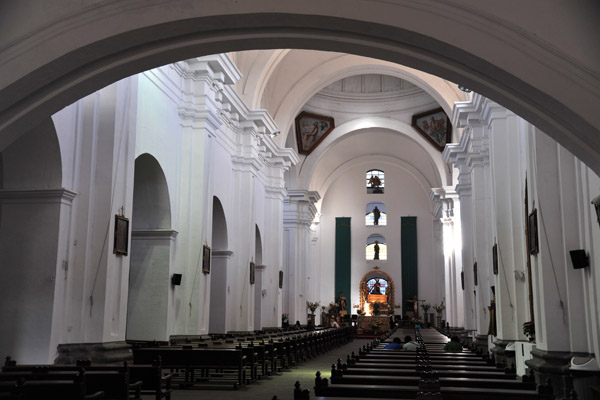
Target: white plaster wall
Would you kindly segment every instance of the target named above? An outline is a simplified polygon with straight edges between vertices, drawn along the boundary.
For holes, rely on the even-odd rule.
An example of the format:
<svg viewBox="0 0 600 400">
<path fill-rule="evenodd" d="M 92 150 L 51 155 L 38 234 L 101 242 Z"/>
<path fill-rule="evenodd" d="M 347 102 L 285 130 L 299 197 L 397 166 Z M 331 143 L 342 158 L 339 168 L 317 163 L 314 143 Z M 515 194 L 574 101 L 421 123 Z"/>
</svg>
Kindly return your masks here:
<svg viewBox="0 0 600 400">
<path fill-rule="evenodd" d="M 181 94 L 181 77 L 174 69 L 174 65 L 170 64 L 137 75 L 138 82 L 137 101 L 137 123 L 135 157 L 145 153 L 152 155 L 158 162 L 166 178 L 171 205 L 171 210 L 176 210 L 179 203 L 179 182 L 180 166 L 179 159 L 182 151 L 181 122 L 178 113 L 178 107 Z M 178 222 L 178 212 L 172 212 L 173 229 L 177 230 Z"/>
<path fill-rule="evenodd" d="M 364 162 L 350 168 L 339 176 L 329 188 L 322 201 L 320 223 L 321 235 L 319 240 L 321 256 L 320 263 L 321 267 L 320 294 L 322 303 L 329 304 L 334 298 L 335 234 L 335 217 L 351 217 L 352 265 L 351 290 L 349 301 L 351 305 L 358 304 L 359 298 L 359 283 L 363 276 L 377 266 L 392 277 L 395 285 L 395 303 L 401 304 L 401 278 L 400 216 L 417 216 L 417 228 L 419 283 L 419 298 L 433 303 L 441 301 L 442 293 L 436 292 L 434 286 L 430 284 L 431 276 L 444 273 L 434 264 L 433 247 L 433 229 L 431 207 L 429 197 L 417 180 L 402 168 L 388 163 L 381 164 L 376 157 L 372 157 L 370 162 Z M 388 259 L 367 261 L 365 257 L 365 245 L 367 237 L 373 233 L 380 233 L 385 237 L 388 247 Z M 365 226 L 365 206 L 371 201 L 382 201 L 388 209 L 388 226 Z M 365 187 L 365 172 L 372 168 L 385 170 L 385 195 L 367 195 Z"/>
</svg>

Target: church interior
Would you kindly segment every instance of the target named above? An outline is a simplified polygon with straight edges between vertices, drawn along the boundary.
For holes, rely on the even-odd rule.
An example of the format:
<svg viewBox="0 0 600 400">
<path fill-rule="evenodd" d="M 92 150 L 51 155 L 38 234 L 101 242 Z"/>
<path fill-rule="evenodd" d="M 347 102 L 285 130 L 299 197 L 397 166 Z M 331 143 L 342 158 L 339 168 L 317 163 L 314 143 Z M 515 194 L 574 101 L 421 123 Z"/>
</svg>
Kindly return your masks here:
<svg viewBox="0 0 600 400">
<path fill-rule="evenodd" d="M 224 338 L 268 332 L 328 332 L 347 347 L 348 334 L 366 343 L 388 334 L 394 326 L 426 340 L 440 333 L 459 337 L 464 347 L 513 372 L 516 379 L 533 379 L 540 394 L 552 386 L 551 399 L 595 399 L 600 397 L 600 56 L 599 6 L 545 3 L 488 5 L 471 0 L 414 2 L 338 1 L 317 8 L 317 2 L 257 2 L 119 1 L 86 2 L 59 0 L 44 3 L 8 2 L 0 6 L 0 312 L 0 357 L 22 364 L 66 364 L 77 358 L 117 361 L 132 360 L 132 348 L 146 342 L 180 344 L 180 340 Z M 335 351 L 321 355 L 329 366 L 338 359 Z"/>
</svg>

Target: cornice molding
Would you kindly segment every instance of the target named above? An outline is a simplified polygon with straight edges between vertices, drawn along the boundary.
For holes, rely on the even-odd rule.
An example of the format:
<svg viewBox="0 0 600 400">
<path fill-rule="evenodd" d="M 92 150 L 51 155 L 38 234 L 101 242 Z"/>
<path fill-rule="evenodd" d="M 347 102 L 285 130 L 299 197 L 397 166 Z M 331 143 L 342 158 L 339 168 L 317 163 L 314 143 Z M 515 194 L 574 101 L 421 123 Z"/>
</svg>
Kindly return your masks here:
<svg viewBox="0 0 600 400">
<path fill-rule="evenodd" d="M 62 187 L 61 189 L 41 189 L 37 190 L 33 189 L 16 190 L 4 189 L 0 190 L 0 199 L 4 204 L 21 203 L 60 203 L 68 205 L 71 205 L 73 200 L 77 195 L 77 193 Z"/>
</svg>

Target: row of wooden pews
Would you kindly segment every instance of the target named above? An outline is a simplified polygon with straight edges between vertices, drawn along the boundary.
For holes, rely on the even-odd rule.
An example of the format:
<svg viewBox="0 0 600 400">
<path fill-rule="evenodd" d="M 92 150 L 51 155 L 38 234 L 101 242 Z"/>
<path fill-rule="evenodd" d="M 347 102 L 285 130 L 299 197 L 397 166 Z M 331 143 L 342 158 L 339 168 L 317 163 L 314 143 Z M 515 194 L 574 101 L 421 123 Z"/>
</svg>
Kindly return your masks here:
<svg viewBox="0 0 600 400">
<path fill-rule="evenodd" d="M 88 360 L 80 361 L 73 365 L 21 365 L 7 357 L 0 376 L 0 399 L 62 399 L 66 400 L 93 399 L 113 399 L 117 400 L 140 399 L 142 395 L 151 395 L 157 400 L 165 399 L 169 400 L 171 393 L 171 376 L 163 374 L 159 359 L 157 363 L 146 365 L 131 365 L 125 362 L 120 366 L 108 365 L 93 365 Z"/>
<path fill-rule="evenodd" d="M 223 337 L 178 337 L 168 344 L 155 343 L 137 344 L 133 349 L 134 363 L 146 364 L 160 357 L 163 368 L 169 369 L 173 377 L 173 383 L 181 388 L 212 388 L 231 387 L 235 389 L 243 385 L 250 384 L 261 378 L 286 369 L 349 342 L 353 337 L 353 328 L 342 328 L 311 331 L 295 331 L 253 334 L 240 334 Z"/>
<path fill-rule="evenodd" d="M 468 400 L 473 399 L 499 400 L 510 399 L 551 399 L 553 396 L 538 394 L 535 383 L 520 381 L 513 373 L 498 368 L 489 361 L 467 350 L 459 353 L 447 353 L 442 350 L 448 339 L 433 329 L 415 331 L 399 330 L 394 334 L 401 337 L 410 334 L 417 339 L 418 351 L 384 350 L 386 340 L 377 339 L 360 349 L 357 354 L 353 353 L 347 356 L 346 362 L 339 360 L 332 366 L 330 379 L 323 378 L 318 371 L 315 381 L 315 395 L 321 397 L 420 399 Z M 295 392 L 297 400 L 306 399 L 306 392 L 297 387 Z"/>
</svg>

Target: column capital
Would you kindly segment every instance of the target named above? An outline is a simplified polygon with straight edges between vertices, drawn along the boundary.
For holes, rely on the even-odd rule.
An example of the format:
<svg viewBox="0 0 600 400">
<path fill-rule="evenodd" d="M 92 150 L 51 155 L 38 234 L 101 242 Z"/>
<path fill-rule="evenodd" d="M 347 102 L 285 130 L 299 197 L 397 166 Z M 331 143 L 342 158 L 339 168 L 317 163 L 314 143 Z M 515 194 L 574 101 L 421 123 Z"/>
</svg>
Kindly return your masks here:
<svg viewBox="0 0 600 400">
<path fill-rule="evenodd" d="M 305 190 L 288 190 L 288 195 L 284 202 L 284 214 L 283 216 L 284 226 L 291 224 L 295 225 L 300 224 L 309 227 L 317 213 L 316 203 L 320 200 L 320 196 L 318 192 Z"/>
</svg>

